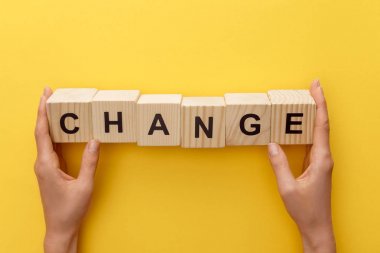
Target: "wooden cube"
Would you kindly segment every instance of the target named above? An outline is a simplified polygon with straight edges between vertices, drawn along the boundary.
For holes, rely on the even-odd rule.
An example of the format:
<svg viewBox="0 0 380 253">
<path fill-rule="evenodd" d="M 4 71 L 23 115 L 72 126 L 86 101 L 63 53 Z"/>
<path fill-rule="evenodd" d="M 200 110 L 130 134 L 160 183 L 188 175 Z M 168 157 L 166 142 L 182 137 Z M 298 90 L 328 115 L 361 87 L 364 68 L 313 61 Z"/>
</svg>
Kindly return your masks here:
<svg viewBox="0 0 380 253">
<path fill-rule="evenodd" d="M 141 95 L 137 103 L 137 144 L 140 146 L 176 146 L 180 145 L 180 110 L 182 95 L 178 94 L 145 94 Z"/>
<path fill-rule="evenodd" d="M 47 101 L 47 113 L 49 122 L 50 134 L 53 142 L 59 143 L 72 142 L 87 142 L 93 137 L 92 126 L 92 117 L 91 102 L 97 90 L 93 88 L 71 88 L 69 89 L 58 89 L 51 95 Z"/>
<path fill-rule="evenodd" d="M 230 146 L 241 145 L 264 145 L 270 143 L 270 128 L 271 108 L 271 104 L 266 93 L 225 93 L 226 113 L 226 145 Z"/>
<path fill-rule="evenodd" d="M 268 93 L 272 105 L 271 114 L 271 142 L 275 142 L 281 144 L 312 144 L 313 138 L 314 123 L 316 114 L 316 105 L 314 100 L 308 90 L 270 90 Z"/>
<path fill-rule="evenodd" d="M 92 100 L 92 113 L 93 133 L 93 137 L 103 143 L 121 143 L 136 142 L 137 111 L 136 106 L 140 93 L 138 90 L 99 90 Z"/>
<path fill-rule="evenodd" d="M 182 101 L 181 110 L 181 125 L 182 147 L 187 148 L 210 148 L 225 147 L 225 102 L 223 97 L 184 97 Z"/>
</svg>

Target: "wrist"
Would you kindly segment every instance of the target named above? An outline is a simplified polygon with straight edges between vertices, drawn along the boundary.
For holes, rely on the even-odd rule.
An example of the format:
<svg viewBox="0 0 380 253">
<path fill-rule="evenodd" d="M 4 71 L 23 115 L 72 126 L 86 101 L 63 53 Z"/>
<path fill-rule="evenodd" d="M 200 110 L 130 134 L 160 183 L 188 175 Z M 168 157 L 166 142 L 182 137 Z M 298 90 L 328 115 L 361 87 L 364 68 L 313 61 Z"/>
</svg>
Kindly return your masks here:
<svg viewBox="0 0 380 253">
<path fill-rule="evenodd" d="M 334 237 L 332 225 L 327 226 L 319 228 L 316 228 L 311 231 L 307 231 L 301 232 L 302 240 L 304 249 L 304 253 L 336 253 L 335 239 Z"/>
<path fill-rule="evenodd" d="M 47 253 L 75 253 L 76 251 L 77 245 L 78 233 L 77 232 L 67 233 L 58 233 L 48 232 L 47 230 L 44 240 L 44 252 Z"/>
</svg>

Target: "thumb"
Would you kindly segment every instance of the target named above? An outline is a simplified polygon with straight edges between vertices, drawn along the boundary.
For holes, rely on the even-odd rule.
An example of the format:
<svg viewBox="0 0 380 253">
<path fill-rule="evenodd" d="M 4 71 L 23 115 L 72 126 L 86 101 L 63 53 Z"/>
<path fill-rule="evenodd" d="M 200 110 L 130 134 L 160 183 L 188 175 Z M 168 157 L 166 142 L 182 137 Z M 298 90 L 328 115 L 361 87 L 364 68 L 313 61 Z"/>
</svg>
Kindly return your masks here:
<svg viewBox="0 0 380 253">
<path fill-rule="evenodd" d="M 99 155 L 99 149 L 100 143 L 96 140 L 90 140 L 87 144 L 85 148 L 83 153 L 82 160 L 81 168 L 79 174 L 79 179 L 92 181 L 94 177 L 98 161 Z"/>
<path fill-rule="evenodd" d="M 270 161 L 277 180 L 277 182 L 280 193 L 284 192 L 295 183 L 295 180 L 290 170 L 288 162 L 286 155 L 280 146 L 276 143 L 269 143 L 268 146 L 268 152 Z"/>
</svg>

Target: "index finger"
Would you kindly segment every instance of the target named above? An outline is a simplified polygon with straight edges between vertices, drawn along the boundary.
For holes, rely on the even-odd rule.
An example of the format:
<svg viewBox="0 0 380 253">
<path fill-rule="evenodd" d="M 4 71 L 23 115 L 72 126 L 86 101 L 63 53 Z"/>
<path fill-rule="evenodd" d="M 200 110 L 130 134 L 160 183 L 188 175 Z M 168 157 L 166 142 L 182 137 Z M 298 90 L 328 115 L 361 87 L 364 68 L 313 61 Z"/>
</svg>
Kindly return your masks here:
<svg viewBox="0 0 380 253">
<path fill-rule="evenodd" d="M 45 88 L 44 93 L 41 97 L 39 106 L 38 110 L 37 119 L 35 130 L 35 137 L 37 148 L 38 155 L 42 155 L 48 153 L 50 153 L 54 151 L 52 143 L 49 132 L 49 128 L 46 110 L 46 101 L 48 97 L 50 97 L 51 93 L 52 93 L 50 88 Z"/>
<path fill-rule="evenodd" d="M 329 130 L 330 132 L 328 113 L 326 101 L 319 80 L 314 80 L 311 86 L 310 92 L 316 103 L 316 114 L 314 130 L 313 142 L 313 146 L 319 150 L 324 149 L 322 150 L 330 151 L 329 134 Z"/>
</svg>

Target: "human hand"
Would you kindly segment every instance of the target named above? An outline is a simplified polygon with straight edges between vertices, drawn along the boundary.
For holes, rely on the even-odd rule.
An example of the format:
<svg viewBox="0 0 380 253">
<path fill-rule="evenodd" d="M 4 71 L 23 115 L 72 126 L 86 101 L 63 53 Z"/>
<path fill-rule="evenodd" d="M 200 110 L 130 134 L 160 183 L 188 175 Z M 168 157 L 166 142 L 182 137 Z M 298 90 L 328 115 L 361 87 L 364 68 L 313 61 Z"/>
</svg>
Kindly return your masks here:
<svg viewBox="0 0 380 253">
<path fill-rule="evenodd" d="M 316 119 L 314 129 L 314 140 L 309 153 L 305 159 L 303 174 L 297 178 L 293 177 L 285 154 L 281 147 L 275 143 L 269 143 L 268 148 L 269 158 L 273 168 L 277 181 L 279 191 L 288 212 L 297 225 L 301 234 L 305 253 L 315 253 L 319 252 L 328 253 L 336 252 L 331 213 L 331 190 L 332 170 L 334 165 L 331 154 L 329 140 L 329 124 L 327 107 L 322 88 L 318 80 L 311 84 L 310 92 L 316 102 L 317 110 Z"/>
<path fill-rule="evenodd" d="M 88 210 L 93 190 L 93 185 L 94 177 L 99 155 L 99 142 L 92 140 L 88 142 L 83 154 L 81 167 L 78 178 L 74 178 L 66 173 L 66 167 L 61 153 L 59 144 L 53 145 L 49 133 L 49 129 L 46 108 L 46 101 L 52 93 L 51 88 L 45 88 L 44 92 L 40 100 L 35 131 L 35 138 L 37 146 L 37 157 L 34 168 L 38 181 L 44 212 L 46 227 L 46 231 L 44 243 L 45 253 L 72 253 L 76 252 L 78 231 L 82 220 Z"/>
</svg>

